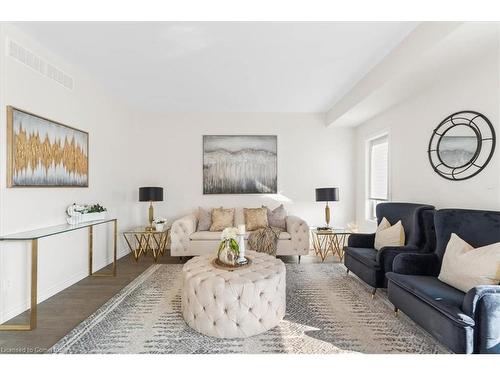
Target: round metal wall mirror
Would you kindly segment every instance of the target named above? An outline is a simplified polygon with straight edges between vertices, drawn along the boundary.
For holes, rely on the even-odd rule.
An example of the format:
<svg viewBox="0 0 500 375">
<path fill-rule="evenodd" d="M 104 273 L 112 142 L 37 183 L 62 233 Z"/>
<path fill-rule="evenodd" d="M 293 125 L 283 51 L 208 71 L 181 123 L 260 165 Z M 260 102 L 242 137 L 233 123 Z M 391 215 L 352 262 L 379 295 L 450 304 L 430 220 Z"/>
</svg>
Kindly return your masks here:
<svg viewBox="0 0 500 375">
<path fill-rule="evenodd" d="M 464 180 L 472 177 L 482 171 L 491 159 L 495 148 L 496 140 L 495 131 L 489 119 L 480 113 L 472 111 L 462 111 L 453 114 L 444 119 L 433 132 L 429 143 L 428 152 L 428 156 L 434 171 L 444 178 L 451 180 Z"/>
</svg>

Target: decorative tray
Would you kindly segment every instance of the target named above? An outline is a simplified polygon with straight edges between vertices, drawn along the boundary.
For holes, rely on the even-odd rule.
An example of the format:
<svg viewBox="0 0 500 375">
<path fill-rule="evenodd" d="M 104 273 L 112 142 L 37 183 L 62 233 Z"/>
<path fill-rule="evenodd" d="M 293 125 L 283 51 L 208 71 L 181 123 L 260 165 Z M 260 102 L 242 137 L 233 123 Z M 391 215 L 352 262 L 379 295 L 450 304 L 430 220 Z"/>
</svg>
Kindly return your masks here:
<svg viewBox="0 0 500 375">
<path fill-rule="evenodd" d="M 238 265 L 232 266 L 228 265 L 221 262 L 220 262 L 218 258 L 213 259 L 211 263 L 216 268 L 228 271 L 232 271 L 245 268 L 249 266 L 252 262 L 251 258 L 244 256 L 247 261 L 247 263 L 242 265 L 236 264 Z"/>
</svg>

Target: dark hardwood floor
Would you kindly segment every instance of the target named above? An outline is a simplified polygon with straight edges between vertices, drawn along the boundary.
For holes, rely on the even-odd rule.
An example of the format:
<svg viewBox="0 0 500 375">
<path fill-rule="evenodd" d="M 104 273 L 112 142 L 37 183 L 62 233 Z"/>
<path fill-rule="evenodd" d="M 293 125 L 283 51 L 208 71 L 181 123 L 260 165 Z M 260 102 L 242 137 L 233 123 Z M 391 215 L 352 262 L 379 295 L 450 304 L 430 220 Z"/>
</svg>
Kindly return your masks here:
<svg viewBox="0 0 500 375">
<path fill-rule="evenodd" d="M 88 277 L 60 292 L 43 302 L 38 304 L 38 318 L 37 329 L 30 331 L 0 331 L 0 353 L 43 353 L 57 342 L 81 322 L 94 312 L 108 300 L 145 270 L 152 264 L 152 257 L 141 257 L 137 263 L 129 254 L 117 261 L 117 277 Z M 9 321 L 10 324 L 26 322 L 29 317 L 28 310 Z M 158 263 L 182 263 L 178 257 L 171 257 L 166 254 L 159 259 Z M 302 263 L 315 263 L 320 261 L 318 256 L 309 255 L 302 257 Z M 292 263 L 297 262 L 297 256 L 280 257 L 283 261 Z M 324 262 L 338 262 L 338 258 L 330 256 Z"/>
</svg>

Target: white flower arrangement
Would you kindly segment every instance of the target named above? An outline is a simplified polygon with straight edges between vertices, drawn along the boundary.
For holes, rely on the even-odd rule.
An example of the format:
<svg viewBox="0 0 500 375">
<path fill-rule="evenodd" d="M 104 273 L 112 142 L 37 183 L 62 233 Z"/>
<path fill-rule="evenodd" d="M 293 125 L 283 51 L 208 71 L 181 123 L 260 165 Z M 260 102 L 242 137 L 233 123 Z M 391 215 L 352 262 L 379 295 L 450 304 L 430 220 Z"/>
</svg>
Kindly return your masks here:
<svg viewBox="0 0 500 375">
<path fill-rule="evenodd" d="M 221 238 L 222 241 L 231 240 L 231 239 L 236 240 L 238 233 L 238 228 L 234 227 L 229 227 L 227 228 L 226 228 L 222 231 Z"/>
<path fill-rule="evenodd" d="M 155 224 L 165 224 L 167 221 L 168 220 L 162 217 L 158 217 L 153 220 L 154 225 Z"/>
<path fill-rule="evenodd" d="M 217 256 L 219 260 L 226 264 L 234 265 L 239 255 L 239 246 L 237 241 L 238 229 L 234 227 L 229 227 L 224 229 L 221 235 L 221 242 L 218 249 Z"/>
</svg>

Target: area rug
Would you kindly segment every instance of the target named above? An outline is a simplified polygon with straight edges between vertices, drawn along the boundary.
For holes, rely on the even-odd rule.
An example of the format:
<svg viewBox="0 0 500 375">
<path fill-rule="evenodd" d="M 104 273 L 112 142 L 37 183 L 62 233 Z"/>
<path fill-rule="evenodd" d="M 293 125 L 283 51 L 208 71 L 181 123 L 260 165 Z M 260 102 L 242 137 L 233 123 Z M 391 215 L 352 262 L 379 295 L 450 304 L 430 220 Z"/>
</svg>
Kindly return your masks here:
<svg viewBox="0 0 500 375">
<path fill-rule="evenodd" d="M 275 328 L 262 334 L 244 339 L 215 339 L 198 333 L 186 325 L 181 315 L 180 291 L 182 286 L 181 273 L 182 265 L 167 264 L 153 265 L 51 348 L 50 353 L 176 353 L 182 354 L 193 353 L 310 353 L 314 354 L 331 353 L 441 353 L 447 352 L 442 346 L 404 315 L 396 317 L 384 293 L 378 293 L 372 300 L 367 286 L 354 276 L 347 275 L 342 264 L 317 264 L 286 264 L 287 274 L 287 305 L 285 319 Z"/>
</svg>

